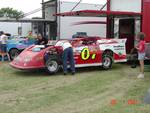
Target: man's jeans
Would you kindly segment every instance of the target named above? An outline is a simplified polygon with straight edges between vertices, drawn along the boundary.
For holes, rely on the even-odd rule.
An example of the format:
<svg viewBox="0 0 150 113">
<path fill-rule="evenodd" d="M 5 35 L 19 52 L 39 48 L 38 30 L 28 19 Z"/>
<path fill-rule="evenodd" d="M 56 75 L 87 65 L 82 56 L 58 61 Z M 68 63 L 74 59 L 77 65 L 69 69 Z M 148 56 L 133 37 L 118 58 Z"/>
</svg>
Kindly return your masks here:
<svg viewBox="0 0 150 113">
<path fill-rule="evenodd" d="M 63 69 L 64 73 L 67 73 L 67 61 L 69 61 L 71 71 L 73 72 L 71 73 L 75 73 L 75 66 L 73 53 L 73 49 L 70 47 L 71 48 L 66 48 L 63 52 Z"/>
</svg>

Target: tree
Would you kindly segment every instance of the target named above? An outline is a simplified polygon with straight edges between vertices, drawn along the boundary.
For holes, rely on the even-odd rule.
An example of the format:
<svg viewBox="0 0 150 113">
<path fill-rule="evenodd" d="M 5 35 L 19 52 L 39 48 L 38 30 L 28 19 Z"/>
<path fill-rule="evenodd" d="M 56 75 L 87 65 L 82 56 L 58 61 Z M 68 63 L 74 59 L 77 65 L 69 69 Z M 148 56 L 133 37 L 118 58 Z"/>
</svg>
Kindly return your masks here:
<svg viewBox="0 0 150 113">
<path fill-rule="evenodd" d="M 12 8 L 6 7 L 8 8 L 1 8 L 0 11 L 0 17 L 6 17 L 20 19 L 18 18 L 23 18 L 24 14 L 22 11 L 19 11 Z"/>
</svg>

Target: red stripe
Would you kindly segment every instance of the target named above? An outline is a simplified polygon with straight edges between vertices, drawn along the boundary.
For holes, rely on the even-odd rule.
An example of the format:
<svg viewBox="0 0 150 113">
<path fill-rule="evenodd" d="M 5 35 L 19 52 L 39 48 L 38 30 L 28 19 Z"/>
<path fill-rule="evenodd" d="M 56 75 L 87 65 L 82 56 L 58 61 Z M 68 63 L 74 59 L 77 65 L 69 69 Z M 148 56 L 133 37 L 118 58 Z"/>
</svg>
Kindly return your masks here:
<svg viewBox="0 0 150 113">
<path fill-rule="evenodd" d="M 107 24 L 107 22 L 101 21 L 84 21 L 80 22 L 76 22 L 72 25 L 76 25 L 87 24 Z"/>
</svg>

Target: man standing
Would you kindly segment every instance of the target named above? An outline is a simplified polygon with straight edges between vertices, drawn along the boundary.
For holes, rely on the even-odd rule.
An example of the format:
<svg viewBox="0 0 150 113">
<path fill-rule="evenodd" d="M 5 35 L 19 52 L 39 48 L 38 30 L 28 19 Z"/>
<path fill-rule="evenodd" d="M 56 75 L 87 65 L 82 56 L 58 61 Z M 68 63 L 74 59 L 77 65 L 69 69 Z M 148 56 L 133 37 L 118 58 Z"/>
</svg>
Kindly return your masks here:
<svg viewBox="0 0 150 113">
<path fill-rule="evenodd" d="M 1 44 L 1 51 L 2 61 L 4 61 L 4 60 L 5 55 L 7 55 L 8 60 L 10 61 L 10 57 L 7 51 L 7 41 L 8 37 L 6 36 L 4 32 L 1 32 L 0 40 Z"/>
<path fill-rule="evenodd" d="M 73 76 L 75 73 L 75 66 L 73 52 L 72 46 L 69 41 L 65 40 L 63 41 L 58 41 L 56 44 L 56 46 L 61 46 L 63 49 L 63 56 L 62 54 L 63 60 L 63 69 L 64 75 L 66 75 L 68 71 L 67 70 L 67 61 L 69 61 L 70 67 L 72 74 Z"/>
<path fill-rule="evenodd" d="M 32 31 L 29 31 L 27 36 L 28 40 L 32 40 L 35 39 L 32 33 Z"/>
</svg>

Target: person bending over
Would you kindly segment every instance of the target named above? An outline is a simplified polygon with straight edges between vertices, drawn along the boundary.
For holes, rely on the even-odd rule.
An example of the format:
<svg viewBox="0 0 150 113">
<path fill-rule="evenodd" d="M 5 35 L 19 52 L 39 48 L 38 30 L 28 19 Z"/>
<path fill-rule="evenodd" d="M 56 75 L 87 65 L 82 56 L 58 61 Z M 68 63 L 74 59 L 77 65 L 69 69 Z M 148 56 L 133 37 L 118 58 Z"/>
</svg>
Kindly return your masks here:
<svg viewBox="0 0 150 113">
<path fill-rule="evenodd" d="M 72 46 L 69 41 L 65 40 L 63 41 L 58 41 L 55 46 L 61 46 L 63 49 L 63 53 L 62 58 L 63 56 L 63 69 L 64 75 L 66 75 L 68 71 L 67 68 L 68 64 L 67 66 L 67 61 L 69 61 L 71 72 L 72 70 L 72 75 L 76 74 L 75 73 L 75 66 L 73 52 Z"/>
</svg>

